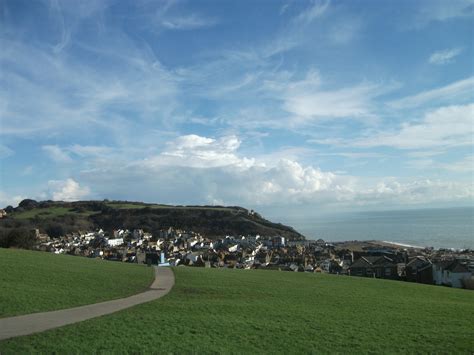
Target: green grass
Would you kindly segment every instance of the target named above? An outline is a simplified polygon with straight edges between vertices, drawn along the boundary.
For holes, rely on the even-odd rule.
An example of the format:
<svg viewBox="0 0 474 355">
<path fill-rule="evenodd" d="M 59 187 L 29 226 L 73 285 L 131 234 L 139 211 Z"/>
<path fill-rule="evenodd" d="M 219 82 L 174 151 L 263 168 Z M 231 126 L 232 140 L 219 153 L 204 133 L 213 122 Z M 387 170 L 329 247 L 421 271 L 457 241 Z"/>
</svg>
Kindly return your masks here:
<svg viewBox="0 0 474 355">
<path fill-rule="evenodd" d="M 70 208 L 62 207 L 49 207 L 47 208 L 36 208 L 19 212 L 15 212 L 12 214 L 12 218 L 21 220 L 35 218 L 35 217 L 44 218 L 61 217 L 69 214 L 87 216 L 100 212 L 91 211 L 77 212 Z"/>
<path fill-rule="evenodd" d="M 41 252 L 0 248 L 0 317 L 60 309 L 124 297 L 140 292 L 149 287 L 154 277 L 152 269 L 141 265 L 112 262 L 65 255 L 58 255 Z"/>
<path fill-rule="evenodd" d="M 37 208 L 20 212 L 16 212 L 11 216 L 16 219 L 28 219 L 36 217 L 36 216 L 41 217 L 56 217 L 63 216 L 71 212 L 71 208 L 59 207 L 52 207 L 48 208 Z"/>
<path fill-rule="evenodd" d="M 106 205 L 113 208 L 118 209 L 142 209 L 146 207 L 152 207 L 150 206 L 145 205 L 141 204 L 125 203 L 107 203 Z"/>
<path fill-rule="evenodd" d="M 117 209 L 142 209 L 148 207 L 154 209 L 167 209 L 190 210 L 203 210 L 224 211 L 229 211 L 229 208 L 224 207 L 202 206 L 182 206 L 166 205 L 158 204 L 126 203 L 122 203 L 110 202 L 105 205 Z"/>
<path fill-rule="evenodd" d="M 161 299 L 110 315 L 35 335 L 0 342 L 0 352 L 5 354 L 34 352 L 79 353 L 103 352 L 216 353 L 372 353 L 472 353 L 474 346 L 474 292 L 470 291 L 391 281 L 350 277 L 269 271 L 188 268 L 175 268 L 176 284 L 171 293 Z"/>
</svg>

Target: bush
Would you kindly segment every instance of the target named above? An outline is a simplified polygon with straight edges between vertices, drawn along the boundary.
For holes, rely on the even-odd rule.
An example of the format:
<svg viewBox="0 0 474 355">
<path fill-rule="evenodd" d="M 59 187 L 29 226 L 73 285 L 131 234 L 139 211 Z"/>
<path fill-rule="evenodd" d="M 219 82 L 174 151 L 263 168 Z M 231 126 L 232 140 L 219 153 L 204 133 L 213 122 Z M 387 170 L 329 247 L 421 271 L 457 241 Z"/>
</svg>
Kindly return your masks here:
<svg viewBox="0 0 474 355">
<path fill-rule="evenodd" d="M 4 229 L 0 230 L 0 247 L 4 248 L 8 248 L 13 247 L 25 249 L 32 249 L 36 242 L 36 236 L 29 230 L 25 228 L 17 228 L 9 230 Z"/>
</svg>

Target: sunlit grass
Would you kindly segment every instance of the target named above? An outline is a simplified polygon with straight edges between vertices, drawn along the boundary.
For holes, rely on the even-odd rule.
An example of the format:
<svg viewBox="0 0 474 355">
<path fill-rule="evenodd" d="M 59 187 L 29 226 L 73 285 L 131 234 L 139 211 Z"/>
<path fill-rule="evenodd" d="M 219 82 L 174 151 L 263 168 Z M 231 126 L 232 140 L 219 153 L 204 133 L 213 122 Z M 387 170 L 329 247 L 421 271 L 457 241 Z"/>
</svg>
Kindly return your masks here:
<svg viewBox="0 0 474 355">
<path fill-rule="evenodd" d="M 0 317 L 67 308 L 131 295 L 139 292 L 149 287 L 154 277 L 153 269 L 140 265 L 106 261 L 63 255 L 57 255 L 49 253 L 0 248 Z"/>
<path fill-rule="evenodd" d="M 32 351 L 65 353 L 76 352 L 107 352 L 210 353 L 441 353 L 470 353 L 474 347 L 474 331 L 471 323 L 474 318 L 474 292 L 463 290 L 383 280 L 272 271 L 189 268 L 175 268 L 176 284 L 170 294 L 161 299 L 114 314 L 36 335 L 14 339 L 0 343 L 0 350 L 5 353 L 28 352 Z"/>
</svg>

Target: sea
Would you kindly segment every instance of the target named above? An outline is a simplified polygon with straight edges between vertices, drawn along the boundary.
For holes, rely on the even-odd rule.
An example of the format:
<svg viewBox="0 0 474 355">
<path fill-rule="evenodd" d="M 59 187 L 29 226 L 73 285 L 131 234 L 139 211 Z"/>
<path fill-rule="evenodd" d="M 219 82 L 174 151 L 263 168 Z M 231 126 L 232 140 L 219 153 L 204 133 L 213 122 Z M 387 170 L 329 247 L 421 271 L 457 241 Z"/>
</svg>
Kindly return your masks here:
<svg viewBox="0 0 474 355">
<path fill-rule="evenodd" d="M 323 215 L 312 217 L 292 217 L 280 218 L 281 222 L 293 227 L 309 239 L 317 239 L 321 238 L 328 242 L 356 240 L 378 240 L 413 246 L 458 249 L 474 249 L 474 207 L 457 207 L 455 208 L 446 208 L 406 210 L 378 211 L 350 212 Z"/>
</svg>

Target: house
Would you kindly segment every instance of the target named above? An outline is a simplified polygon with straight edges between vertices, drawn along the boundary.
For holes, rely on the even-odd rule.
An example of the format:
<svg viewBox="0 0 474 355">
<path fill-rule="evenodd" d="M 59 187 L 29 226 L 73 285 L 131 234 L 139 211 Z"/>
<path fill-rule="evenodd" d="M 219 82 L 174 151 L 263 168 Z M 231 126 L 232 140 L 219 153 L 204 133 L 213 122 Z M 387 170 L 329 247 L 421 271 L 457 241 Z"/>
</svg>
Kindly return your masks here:
<svg viewBox="0 0 474 355">
<path fill-rule="evenodd" d="M 7 212 L 3 209 L 0 209 L 0 218 L 2 218 L 6 216 L 7 216 Z"/>
<path fill-rule="evenodd" d="M 123 238 L 115 238 L 113 239 L 109 239 L 107 240 L 107 244 L 110 246 L 118 246 L 123 244 L 124 243 Z"/>
<path fill-rule="evenodd" d="M 405 267 L 405 272 L 406 280 L 411 282 L 415 282 L 427 284 L 433 284 L 433 269 L 431 261 L 426 258 L 422 256 L 417 256 L 407 263 Z"/>
<path fill-rule="evenodd" d="M 355 261 L 349 268 L 349 275 L 354 276 L 360 276 L 381 278 L 392 279 L 398 279 L 397 265 L 394 260 L 386 256 L 365 256 Z"/>
<path fill-rule="evenodd" d="M 463 280 L 469 280 L 472 278 L 472 274 L 469 270 L 465 265 L 461 264 L 459 260 L 445 260 L 433 264 L 433 280 L 435 284 L 439 285 L 443 285 L 458 288 L 463 288 Z"/>
</svg>

